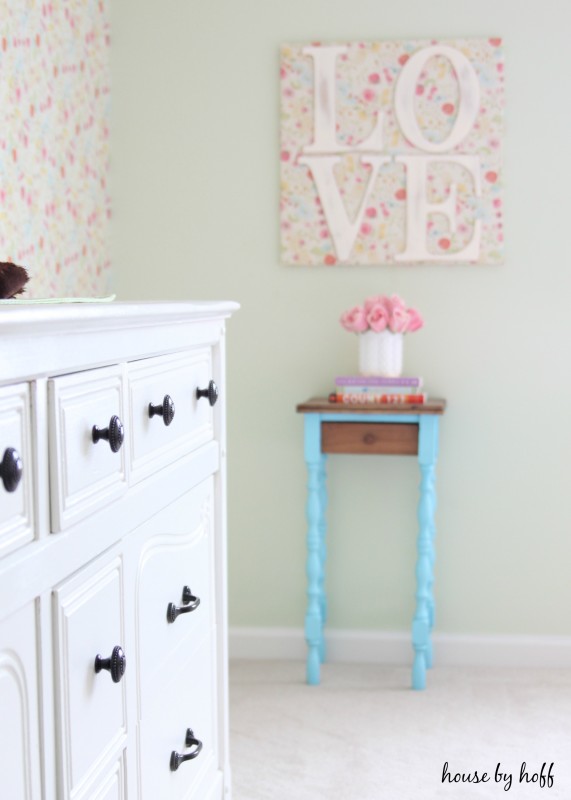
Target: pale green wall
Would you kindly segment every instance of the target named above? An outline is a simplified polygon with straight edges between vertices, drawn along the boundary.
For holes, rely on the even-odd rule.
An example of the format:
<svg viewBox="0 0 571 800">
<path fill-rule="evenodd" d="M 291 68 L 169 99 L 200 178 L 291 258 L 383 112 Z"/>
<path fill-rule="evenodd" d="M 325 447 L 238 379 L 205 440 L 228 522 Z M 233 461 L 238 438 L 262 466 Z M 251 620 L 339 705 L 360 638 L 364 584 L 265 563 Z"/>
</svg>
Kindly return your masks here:
<svg viewBox="0 0 571 800">
<path fill-rule="evenodd" d="M 221 298 L 241 301 L 242 309 L 229 324 L 230 620 L 232 625 L 301 626 L 305 601 L 305 477 L 302 456 L 302 419 L 294 413 L 296 402 L 329 389 L 333 375 L 356 369 L 356 340 L 336 323 L 341 310 L 371 293 L 398 292 L 425 314 L 426 328 L 406 341 L 406 371 L 424 374 L 429 391 L 447 396 L 450 408 L 443 421 L 439 470 L 437 593 L 439 630 L 453 632 L 570 634 L 571 630 L 571 505 L 569 501 L 571 434 L 567 411 L 571 394 L 570 146 L 571 6 L 566 0 L 288 0 L 213 0 L 209 2 L 121 0 L 113 6 L 113 114 L 114 263 L 118 293 L 124 298 Z M 507 131 L 505 141 L 506 264 L 500 267 L 446 266 L 293 269 L 278 265 L 278 45 L 285 41 L 484 36 L 505 36 L 507 81 Z M 413 609 L 417 474 L 413 458 L 339 457 L 330 463 L 330 623 L 334 627 L 397 629 L 408 627 Z"/>
</svg>

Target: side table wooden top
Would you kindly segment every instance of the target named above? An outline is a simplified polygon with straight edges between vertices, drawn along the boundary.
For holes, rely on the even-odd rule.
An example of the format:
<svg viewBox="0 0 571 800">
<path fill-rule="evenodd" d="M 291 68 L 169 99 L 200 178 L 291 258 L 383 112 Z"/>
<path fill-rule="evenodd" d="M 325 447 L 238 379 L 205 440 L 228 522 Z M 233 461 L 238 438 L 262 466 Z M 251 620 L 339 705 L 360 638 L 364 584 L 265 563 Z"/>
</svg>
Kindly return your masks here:
<svg viewBox="0 0 571 800">
<path fill-rule="evenodd" d="M 335 403 L 329 402 L 327 398 L 317 396 L 297 405 L 296 409 L 297 413 L 314 413 L 349 414 L 353 413 L 364 414 L 389 414 L 397 416 L 410 414 L 417 415 L 423 414 L 442 415 L 446 408 L 446 400 L 438 398 L 431 399 L 423 404 L 377 404 Z"/>
</svg>

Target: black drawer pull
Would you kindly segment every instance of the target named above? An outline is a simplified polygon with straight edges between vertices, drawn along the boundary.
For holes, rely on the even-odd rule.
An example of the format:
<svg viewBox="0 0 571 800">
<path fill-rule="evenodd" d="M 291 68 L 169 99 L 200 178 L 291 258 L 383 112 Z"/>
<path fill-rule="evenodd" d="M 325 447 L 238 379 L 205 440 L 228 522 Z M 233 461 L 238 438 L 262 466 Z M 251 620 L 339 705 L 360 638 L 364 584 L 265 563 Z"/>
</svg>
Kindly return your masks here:
<svg viewBox="0 0 571 800">
<path fill-rule="evenodd" d="M 0 474 L 4 487 L 7 492 L 14 492 L 17 488 L 21 480 L 23 472 L 23 467 L 21 459 L 16 449 L 10 447 L 5 450 L 0 466 Z"/>
<path fill-rule="evenodd" d="M 114 646 L 111 657 L 107 658 L 103 658 L 99 655 L 96 656 L 94 666 L 95 672 L 98 673 L 103 669 L 109 671 L 112 679 L 114 683 L 119 683 L 125 673 L 126 667 L 126 658 L 123 649 L 119 646 Z"/>
<path fill-rule="evenodd" d="M 124 430 L 123 425 L 118 416 L 114 415 L 110 418 L 109 427 L 102 429 L 95 425 L 92 427 L 92 442 L 96 443 L 102 440 L 108 441 L 112 452 L 117 453 L 120 449 L 124 440 Z"/>
<path fill-rule="evenodd" d="M 196 393 L 197 400 L 203 397 L 209 398 L 208 399 L 210 406 L 214 406 L 218 398 L 219 393 L 216 383 L 211 379 L 207 388 L 203 389 L 197 388 Z"/>
<path fill-rule="evenodd" d="M 193 595 L 189 586 L 183 586 L 182 599 L 183 606 L 177 607 L 175 603 L 169 603 L 167 610 L 167 619 L 169 623 L 174 623 L 174 622 L 180 614 L 189 613 L 193 612 L 200 604 L 200 598 Z"/>
<path fill-rule="evenodd" d="M 162 404 L 153 405 L 152 403 L 149 403 L 149 408 L 148 413 L 150 418 L 156 415 L 158 416 L 162 416 L 163 420 L 165 426 L 169 426 L 174 418 L 175 414 L 175 406 L 171 397 L 168 394 L 164 396 Z"/>
<path fill-rule="evenodd" d="M 203 746 L 201 741 L 195 738 L 192 729 L 188 728 L 186 732 L 185 745 L 187 747 L 195 746 L 195 749 L 185 755 L 172 750 L 170 761 L 170 767 L 171 771 L 176 771 L 182 763 L 193 759 L 197 757 L 201 751 Z"/>
</svg>

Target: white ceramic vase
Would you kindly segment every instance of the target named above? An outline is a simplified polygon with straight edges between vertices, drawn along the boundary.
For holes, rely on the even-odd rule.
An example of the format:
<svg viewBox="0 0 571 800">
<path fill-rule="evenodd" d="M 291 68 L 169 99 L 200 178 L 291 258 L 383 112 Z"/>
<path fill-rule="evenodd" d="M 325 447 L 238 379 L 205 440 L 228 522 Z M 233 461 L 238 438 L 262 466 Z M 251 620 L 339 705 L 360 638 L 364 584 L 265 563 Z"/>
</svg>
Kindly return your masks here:
<svg viewBox="0 0 571 800">
<path fill-rule="evenodd" d="M 379 332 L 370 330 L 358 335 L 359 343 L 359 373 L 364 376 L 398 377 L 402 374 L 403 358 L 403 333 L 393 333 L 387 330 Z"/>
</svg>

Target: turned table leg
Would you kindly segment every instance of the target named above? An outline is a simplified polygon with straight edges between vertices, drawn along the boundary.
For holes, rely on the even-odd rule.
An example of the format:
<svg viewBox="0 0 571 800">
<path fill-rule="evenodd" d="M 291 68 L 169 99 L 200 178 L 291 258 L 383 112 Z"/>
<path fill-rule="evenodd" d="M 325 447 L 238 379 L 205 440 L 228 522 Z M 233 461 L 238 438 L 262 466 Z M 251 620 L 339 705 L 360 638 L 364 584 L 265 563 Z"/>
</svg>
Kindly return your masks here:
<svg viewBox="0 0 571 800">
<path fill-rule="evenodd" d="M 434 515 L 436 504 L 435 481 L 435 470 L 438 440 L 438 419 L 433 416 L 423 416 L 419 422 L 419 446 L 418 457 L 421 474 L 420 493 L 418 508 L 419 531 L 417 540 L 416 591 L 416 607 L 412 630 L 414 657 L 412 677 L 412 685 L 414 689 L 424 689 L 426 684 L 426 670 L 432 663 L 432 644 L 430 635 L 434 613 L 433 586 L 434 540 Z"/>
<path fill-rule="evenodd" d="M 320 416 L 311 414 L 305 416 L 305 457 L 308 473 L 308 490 L 306 511 L 308 524 L 307 539 L 307 608 L 305 620 L 305 636 L 308 648 L 307 663 L 307 683 L 315 685 L 320 683 L 320 666 L 324 653 L 324 640 L 323 631 L 325 607 L 324 578 L 324 564 L 325 504 L 326 500 L 325 483 L 325 456 L 321 453 Z"/>
<path fill-rule="evenodd" d="M 325 639 L 323 633 L 324 627 L 327 621 L 327 600 L 325 586 L 325 567 L 327 555 L 327 543 L 326 539 L 327 527 L 326 516 L 327 500 L 326 477 L 326 460 L 327 456 L 323 455 L 321 460 L 320 479 L 321 502 L 320 529 L 320 570 L 319 585 L 321 624 L 320 660 L 323 664 L 326 659 L 326 650 Z"/>
</svg>

